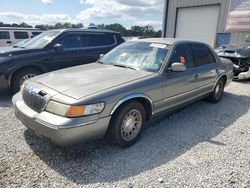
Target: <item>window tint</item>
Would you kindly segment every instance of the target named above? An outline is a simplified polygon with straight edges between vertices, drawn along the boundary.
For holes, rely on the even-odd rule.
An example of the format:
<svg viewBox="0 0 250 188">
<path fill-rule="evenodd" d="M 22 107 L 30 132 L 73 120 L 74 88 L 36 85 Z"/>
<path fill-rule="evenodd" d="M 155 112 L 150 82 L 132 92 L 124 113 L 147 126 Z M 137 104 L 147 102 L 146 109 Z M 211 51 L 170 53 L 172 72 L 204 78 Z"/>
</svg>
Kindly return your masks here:
<svg viewBox="0 0 250 188">
<path fill-rule="evenodd" d="M 18 31 L 14 31 L 15 40 L 16 39 L 25 39 L 29 38 L 28 33 L 26 32 Z"/>
<path fill-rule="evenodd" d="M 194 66 L 197 67 L 204 65 L 210 64 L 211 63 L 215 63 L 215 60 L 210 50 L 205 46 L 201 44 L 191 44 L 194 58 Z"/>
<path fill-rule="evenodd" d="M 79 35 L 68 35 L 66 36 L 57 43 L 62 44 L 64 49 L 79 48 L 81 47 L 81 36 Z"/>
<path fill-rule="evenodd" d="M 89 37 L 88 46 L 91 47 L 99 46 L 103 46 L 107 45 L 107 43 L 106 38 L 104 34 L 90 34 Z"/>
<path fill-rule="evenodd" d="M 106 34 L 107 45 L 110 45 L 115 44 L 115 40 L 114 35 L 108 34 L 107 36 Z"/>
<path fill-rule="evenodd" d="M 8 31 L 0 31 L 0 39 L 10 39 L 10 35 Z"/>
<path fill-rule="evenodd" d="M 40 34 L 42 32 L 32 32 L 32 35 L 35 36 Z"/>
<path fill-rule="evenodd" d="M 82 47 L 88 47 L 88 43 L 89 37 L 87 34 L 83 34 L 82 36 L 81 34 Z"/>
<path fill-rule="evenodd" d="M 120 35 L 116 35 L 116 39 L 118 44 L 125 42 L 124 41 L 124 40 Z"/>
<path fill-rule="evenodd" d="M 172 55 L 172 58 L 171 58 L 169 66 L 171 66 L 173 63 L 178 62 L 183 63 L 185 64 L 187 68 L 192 68 L 193 66 L 192 51 L 190 47 L 188 46 L 190 45 L 180 45 L 176 47 Z"/>
<path fill-rule="evenodd" d="M 207 47 L 205 47 L 206 51 L 207 51 L 208 59 L 210 64 L 217 62 L 216 61 L 213 54 L 212 54 L 211 50 Z"/>
</svg>

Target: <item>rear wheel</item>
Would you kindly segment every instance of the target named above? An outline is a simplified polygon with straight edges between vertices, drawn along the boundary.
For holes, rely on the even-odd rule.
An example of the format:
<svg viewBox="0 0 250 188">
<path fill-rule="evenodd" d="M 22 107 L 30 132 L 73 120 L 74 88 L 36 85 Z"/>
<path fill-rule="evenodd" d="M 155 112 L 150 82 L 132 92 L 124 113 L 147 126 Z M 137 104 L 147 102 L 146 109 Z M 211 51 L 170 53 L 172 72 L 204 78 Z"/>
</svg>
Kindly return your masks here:
<svg viewBox="0 0 250 188">
<path fill-rule="evenodd" d="M 14 75 L 12 82 L 12 91 L 13 93 L 17 93 L 20 89 L 20 88 L 24 81 L 31 78 L 36 76 L 40 74 L 41 73 L 37 70 L 32 68 L 27 68 L 29 69 L 25 69 L 21 70 Z"/>
<path fill-rule="evenodd" d="M 209 96 L 207 99 L 209 102 L 214 103 L 218 103 L 220 101 L 224 91 L 225 83 L 225 79 L 221 78 L 217 83 L 213 91 Z"/>
<path fill-rule="evenodd" d="M 146 114 L 143 105 L 136 101 L 133 101 L 120 107 L 116 112 L 112 118 L 110 125 L 109 133 L 108 134 L 110 139 L 116 143 L 119 147 L 128 147 L 135 143 L 139 138 L 143 129 L 144 123 L 145 125 Z"/>
</svg>

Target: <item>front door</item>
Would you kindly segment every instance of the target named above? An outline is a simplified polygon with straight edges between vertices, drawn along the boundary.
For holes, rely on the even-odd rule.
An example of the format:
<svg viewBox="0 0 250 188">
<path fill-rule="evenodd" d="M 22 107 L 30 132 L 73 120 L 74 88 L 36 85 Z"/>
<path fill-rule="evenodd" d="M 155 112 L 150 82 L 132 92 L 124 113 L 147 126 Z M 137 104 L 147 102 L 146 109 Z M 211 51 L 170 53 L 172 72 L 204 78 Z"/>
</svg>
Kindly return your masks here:
<svg viewBox="0 0 250 188">
<path fill-rule="evenodd" d="M 169 63 L 168 62 L 168 67 L 165 74 L 164 91 L 164 102 L 163 100 L 164 110 L 165 110 L 172 107 L 187 101 L 192 98 L 192 94 L 196 89 L 194 74 L 193 69 L 192 71 L 193 66 L 193 62 L 192 53 L 190 46 L 186 44 L 182 44 L 177 46 L 176 46 L 174 50 L 173 51 L 172 56 Z M 186 71 L 180 72 L 173 72 L 171 69 L 171 65 L 176 62 L 182 63 L 186 65 Z"/>
<path fill-rule="evenodd" d="M 60 69 L 74 66 L 82 64 L 83 62 L 85 51 L 84 47 L 83 46 L 83 40 L 81 35 L 79 34 L 68 34 L 58 41 L 55 42 L 55 44 L 61 44 L 63 45 L 63 49 L 61 51 L 55 52 L 51 52 L 53 53 L 52 57 L 51 66 L 55 69 Z"/>
</svg>

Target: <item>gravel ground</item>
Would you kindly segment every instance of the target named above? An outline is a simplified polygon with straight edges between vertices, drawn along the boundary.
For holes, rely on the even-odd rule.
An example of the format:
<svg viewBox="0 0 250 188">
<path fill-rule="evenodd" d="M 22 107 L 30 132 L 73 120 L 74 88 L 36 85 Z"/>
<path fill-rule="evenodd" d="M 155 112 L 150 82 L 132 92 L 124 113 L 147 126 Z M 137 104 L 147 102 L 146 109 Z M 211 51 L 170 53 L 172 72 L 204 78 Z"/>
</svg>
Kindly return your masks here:
<svg viewBox="0 0 250 188">
<path fill-rule="evenodd" d="M 111 146 L 99 141 L 88 144 L 71 147 L 59 147 L 38 138 L 30 131 L 26 130 L 24 126 L 14 117 L 9 94 L 5 93 L 0 93 L 0 187 L 120 187 L 243 187 L 250 187 L 250 87 L 250 81 L 246 82 L 234 82 L 228 86 L 221 102 L 215 105 L 202 101 L 186 108 L 172 115 L 150 123 L 149 127 L 145 130 L 140 141 L 132 147 L 125 149 L 121 149 Z"/>
</svg>

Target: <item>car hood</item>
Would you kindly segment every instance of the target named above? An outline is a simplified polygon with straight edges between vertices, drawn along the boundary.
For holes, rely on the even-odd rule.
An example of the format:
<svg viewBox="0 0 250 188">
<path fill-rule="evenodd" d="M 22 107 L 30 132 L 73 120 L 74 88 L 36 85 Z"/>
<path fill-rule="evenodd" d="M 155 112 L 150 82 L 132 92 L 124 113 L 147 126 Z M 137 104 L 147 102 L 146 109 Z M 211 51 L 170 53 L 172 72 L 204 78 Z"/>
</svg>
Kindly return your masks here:
<svg viewBox="0 0 250 188">
<path fill-rule="evenodd" d="M 17 48 L 19 47 L 15 48 L 11 46 L 9 47 L 0 47 L 0 57 L 10 56 L 15 55 L 27 53 L 31 53 L 37 51 L 41 51 L 41 49 L 33 49 Z"/>
<path fill-rule="evenodd" d="M 98 63 L 93 63 L 91 64 L 78 66 L 49 73 L 34 78 L 31 80 L 55 90 L 60 93 L 74 98 L 78 99 L 109 89 L 141 78 L 146 77 L 154 73 L 123 68 L 110 65 L 106 65 Z"/>
</svg>

